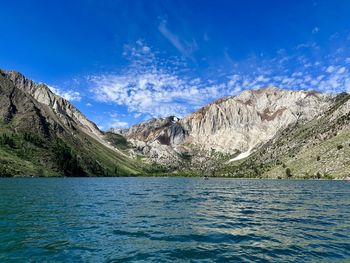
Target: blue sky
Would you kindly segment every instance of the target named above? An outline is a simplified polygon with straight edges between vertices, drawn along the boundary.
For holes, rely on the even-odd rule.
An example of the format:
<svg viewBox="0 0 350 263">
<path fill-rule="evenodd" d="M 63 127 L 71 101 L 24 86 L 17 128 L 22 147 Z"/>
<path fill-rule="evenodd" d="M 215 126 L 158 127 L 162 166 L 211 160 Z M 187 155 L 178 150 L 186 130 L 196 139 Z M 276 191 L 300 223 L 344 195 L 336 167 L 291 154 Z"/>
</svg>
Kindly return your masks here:
<svg viewBox="0 0 350 263">
<path fill-rule="evenodd" d="M 166 1 L 114 1 L 91 0 L 79 1 L 0 1 L 0 14 L 1 32 L 0 45 L 0 68 L 18 70 L 35 81 L 47 83 L 54 91 L 67 98 L 92 120 L 105 130 L 111 127 L 125 127 L 152 117 L 172 115 L 183 116 L 220 97 L 239 94 L 243 90 L 272 85 L 292 89 L 314 89 L 326 92 L 350 91 L 350 1 L 343 0 L 323 1 L 261 1 L 257 0 L 235 1 L 192 1 L 188 0 Z"/>
</svg>

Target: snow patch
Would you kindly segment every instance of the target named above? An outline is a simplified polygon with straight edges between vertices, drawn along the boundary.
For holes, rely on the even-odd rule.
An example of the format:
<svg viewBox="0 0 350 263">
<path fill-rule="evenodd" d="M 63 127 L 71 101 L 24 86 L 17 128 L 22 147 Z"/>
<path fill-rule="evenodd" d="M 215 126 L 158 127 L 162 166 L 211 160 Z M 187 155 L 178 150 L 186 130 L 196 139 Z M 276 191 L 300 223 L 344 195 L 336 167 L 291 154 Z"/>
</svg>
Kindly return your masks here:
<svg viewBox="0 0 350 263">
<path fill-rule="evenodd" d="M 243 159 L 247 157 L 251 154 L 251 149 L 249 149 L 249 150 L 240 154 L 234 158 L 230 159 L 227 163 L 228 163 L 239 160 Z"/>
</svg>

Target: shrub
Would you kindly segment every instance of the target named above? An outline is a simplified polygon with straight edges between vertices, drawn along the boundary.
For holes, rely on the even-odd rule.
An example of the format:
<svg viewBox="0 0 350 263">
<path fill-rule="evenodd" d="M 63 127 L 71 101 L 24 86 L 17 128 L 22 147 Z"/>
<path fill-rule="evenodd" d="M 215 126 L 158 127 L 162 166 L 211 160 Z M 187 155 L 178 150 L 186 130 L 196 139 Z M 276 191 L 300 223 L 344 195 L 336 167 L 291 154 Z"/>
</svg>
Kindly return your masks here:
<svg viewBox="0 0 350 263">
<path fill-rule="evenodd" d="M 43 145 L 43 142 L 39 136 L 29 133 L 25 132 L 23 135 L 23 138 L 24 140 L 33 144 L 40 147 L 41 146 Z"/>
<path fill-rule="evenodd" d="M 337 150 L 341 150 L 343 147 L 343 145 L 338 145 L 337 148 Z"/>
<path fill-rule="evenodd" d="M 12 135 L 12 137 L 11 137 L 6 134 L 2 134 L 2 136 L 0 138 L 0 145 L 6 145 L 10 147 L 11 148 L 15 148 L 16 145 L 14 140 Z"/>
<path fill-rule="evenodd" d="M 286 172 L 287 177 L 291 177 L 292 176 L 291 169 L 290 168 L 286 168 L 285 172 Z"/>
</svg>

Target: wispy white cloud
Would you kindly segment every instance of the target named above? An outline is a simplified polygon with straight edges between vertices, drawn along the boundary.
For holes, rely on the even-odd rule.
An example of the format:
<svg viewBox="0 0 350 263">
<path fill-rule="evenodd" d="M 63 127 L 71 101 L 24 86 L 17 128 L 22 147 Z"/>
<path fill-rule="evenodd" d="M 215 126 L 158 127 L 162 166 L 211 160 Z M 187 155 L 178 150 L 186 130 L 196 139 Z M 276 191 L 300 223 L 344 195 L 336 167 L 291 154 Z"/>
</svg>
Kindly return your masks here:
<svg viewBox="0 0 350 263">
<path fill-rule="evenodd" d="M 81 95 L 78 91 L 70 90 L 64 90 L 56 87 L 50 86 L 48 86 L 51 91 L 56 94 L 64 98 L 69 101 L 80 101 L 81 99 Z"/>
<path fill-rule="evenodd" d="M 155 56 L 157 53 L 153 51 L 140 40 L 133 46 L 127 46 L 124 55 L 130 58 L 130 66 L 123 71 L 117 74 L 106 74 L 89 76 L 89 80 L 94 84 L 91 90 L 94 94 L 95 99 L 101 102 L 112 102 L 121 105 L 127 106 L 128 110 L 138 116 L 142 114 L 155 117 L 171 115 L 182 116 L 221 95 L 225 87 L 218 85 L 210 85 L 206 86 L 200 78 L 192 78 L 184 76 L 179 72 L 178 67 L 182 61 L 175 58 L 170 61 L 165 62 Z M 147 52 L 144 51 L 147 46 Z"/>
<path fill-rule="evenodd" d="M 182 54 L 182 56 L 193 59 L 192 52 L 199 48 L 195 40 L 193 38 L 191 41 L 187 41 L 182 39 L 177 35 L 169 30 L 167 25 L 167 21 L 166 20 L 162 20 L 159 25 L 158 28 L 159 32 Z"/>
<path fill-rule="evenodd" d="M 326 70 L 327 73 L 331 73 L 335 71 L 335 67 L 332 65 L 331 65 L 327 67 Z"/>
<path fill-rule="evenodd" d="M 112 75 L 94 76 L 89 79 L 96 84 L 92 91 L 95 93 L 95 97 L 98 101 L 105 102 L 113 102 L 119 105 L 126 105 L 129 111 L 139 114 L 148 114 L 155 117 L 171 115 L 183 116 L 189 111 L 202 105 L 207 101 L 216 96 L 220 94 L 215 87 L 204 88 L 194 84 L 190 84 L 190 81 L 181 78 L 169 72 L 165 72 L 161 70 L 152 71 L 138 74 L 129 73 L 122 75 Z"/>
<path fill-rule="evenodd" d="M 128 122 L 117 120 L 119 119 L 114 119 L 116 120 L 112 120 L 111 124 L 110 122 L 110 127 L 113 128 L 125 128 L 129 126 Z"/>
</svg>

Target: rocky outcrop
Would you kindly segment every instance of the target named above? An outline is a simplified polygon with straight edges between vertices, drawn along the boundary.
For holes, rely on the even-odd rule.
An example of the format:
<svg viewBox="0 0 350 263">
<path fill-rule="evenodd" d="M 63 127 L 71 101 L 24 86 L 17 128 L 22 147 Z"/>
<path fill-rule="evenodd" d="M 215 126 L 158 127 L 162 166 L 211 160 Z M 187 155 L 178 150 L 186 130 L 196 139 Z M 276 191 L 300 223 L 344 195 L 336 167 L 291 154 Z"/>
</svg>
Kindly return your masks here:
<svg viewBox="0 0 350 263">
<path fill-rule="evenodd" d="M 130 139 L 147 142 L 156 141 L 163 145 L 175 145 L 180 143 L 184 140 L 186 136 L 186 132 L 181 125 L 178 118 L 173 116 L 169 116 L 171 117 L 155 119 L 155 118 L 149 120 L 133 126 L 129 129 L 123 129 L 121 130 L 115 129 L 111 131 L 121 134 Z"/>
<path fill-rule="evenodd" d="M 171 116 L 166 118 L 154 118 L 136 125 L 135 125 L 128 129 L 112 129 L 109 131 L 122 135 L 129 140 L 129 142 L 133 145 L 135 149 L 144 155 L 148 156 L 152 161 L 156 161 L 171 167 L 178 165 L 179 159 L 178 153 L 182 151 L 176 146 L 180 146 L 188 136 L 187 131 L 181 126 L 180 119 L 174 116 Z"/>
</svg>

